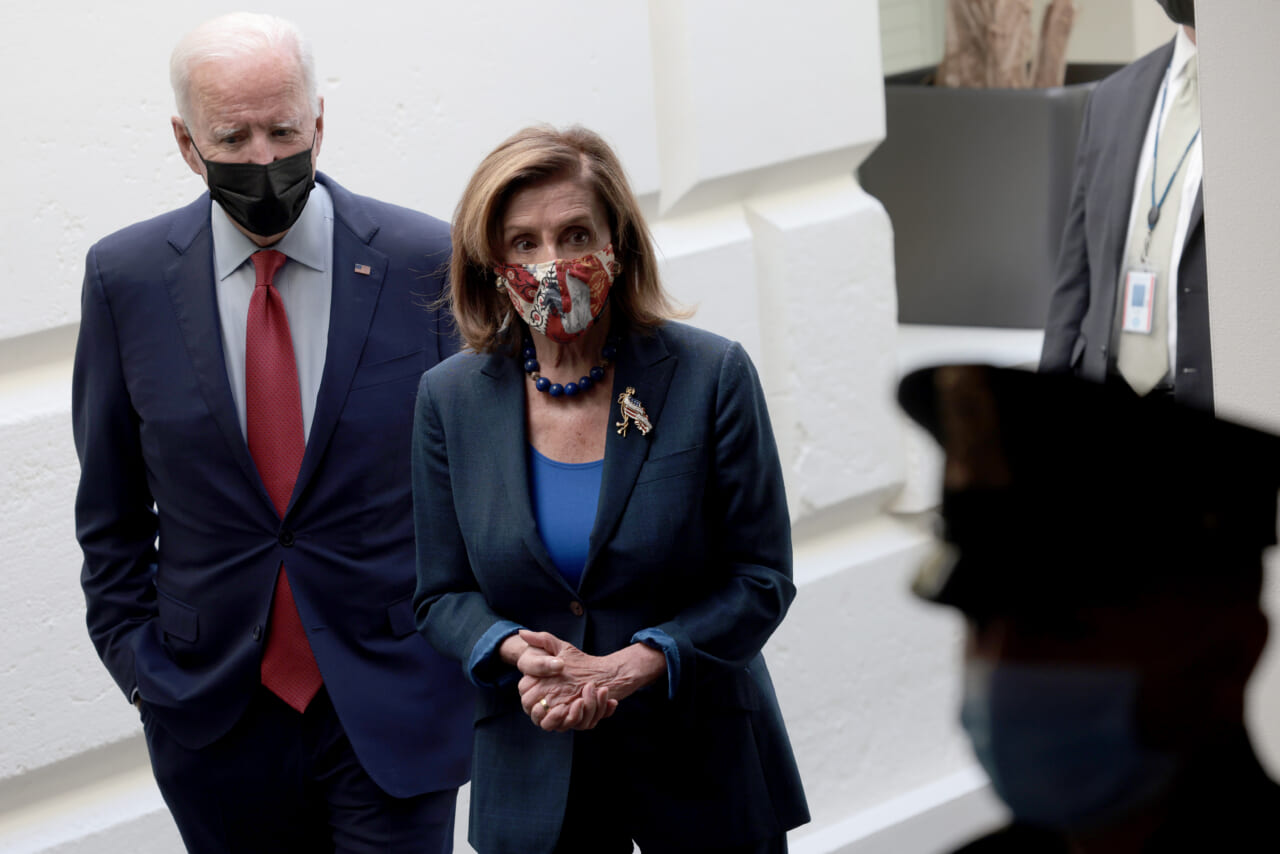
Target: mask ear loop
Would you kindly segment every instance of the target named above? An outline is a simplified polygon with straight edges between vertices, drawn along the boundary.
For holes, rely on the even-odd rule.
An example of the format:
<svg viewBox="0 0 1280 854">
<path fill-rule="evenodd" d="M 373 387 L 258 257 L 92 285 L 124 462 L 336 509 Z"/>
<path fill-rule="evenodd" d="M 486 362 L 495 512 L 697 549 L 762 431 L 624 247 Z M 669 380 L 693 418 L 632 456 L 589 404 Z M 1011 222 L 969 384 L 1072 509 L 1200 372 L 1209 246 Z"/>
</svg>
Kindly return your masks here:
<svg viewBox="0 0 1280 854">
<path fill-rule="evenodd" d="M 206 161 L 199 149 L 194 140 L 194 136 L 190 129 L 188 124 L 184 121 L 183 124 L 184 129 L 193 148 L 196 152 L 199 158 L 203 161 Z"/>
</svg>

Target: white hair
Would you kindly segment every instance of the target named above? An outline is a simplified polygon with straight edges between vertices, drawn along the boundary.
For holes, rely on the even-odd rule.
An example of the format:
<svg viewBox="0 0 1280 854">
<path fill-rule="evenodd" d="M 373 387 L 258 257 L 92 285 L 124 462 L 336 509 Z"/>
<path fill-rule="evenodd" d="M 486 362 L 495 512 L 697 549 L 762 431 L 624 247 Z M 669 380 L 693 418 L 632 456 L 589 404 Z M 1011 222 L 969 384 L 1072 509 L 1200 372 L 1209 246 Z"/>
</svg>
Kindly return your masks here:
<svg viewBox="0 0 1280 854">
<path fill-rule="evenodd" d="M 236 12 L 207 21 L 184 36 L 173 50 L 170 60 L 170 80 L 179 114 L 185 122 L 190 120 L 191 102 L 190 82 L 193 69 L 203 63 L 213 60 L 251 56 L 283 48 L 293 53 L 301 73 L 304 90 L 315 113 L 319 113 L 320 105 L 315 65 L 310 43 L 293 22 L 271 15 L 243 12 Z"/>
</svg>

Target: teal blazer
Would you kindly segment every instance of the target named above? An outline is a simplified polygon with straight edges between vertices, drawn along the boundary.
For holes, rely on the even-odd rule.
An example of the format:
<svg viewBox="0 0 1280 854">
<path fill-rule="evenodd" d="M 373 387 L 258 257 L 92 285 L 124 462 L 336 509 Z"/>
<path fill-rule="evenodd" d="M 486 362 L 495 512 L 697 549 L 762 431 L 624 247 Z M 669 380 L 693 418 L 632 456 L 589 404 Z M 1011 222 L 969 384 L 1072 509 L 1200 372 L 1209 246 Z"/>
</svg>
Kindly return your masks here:
<svg viewBox="0 0 1280 854">
<path fill-rule="evenodd" d="M 460 661 L 480 688 L 475 717 L 470 839 L 479 852 L 551 852 L 564 814 L 574 750 L 585 734 L 542 732 L 523 715 L 513 678 L 498 685 L 479 678 L 471 655 L 496 623 L 506 620 L 553 634 L 596 656 L 628 646 L 635 632 L 656 627 L 675 641 L 679 660 L 666 681 L 624 699 L 616 714 L 587 736 L 616 774 L 608 783 L 631 812 L 629 823 L 641 844 L 678 845 L 695 850 L 771 838 L 809 819 L 799 775 L 761 649 L 794 599 L 789 518 L 778 456 L 757 374 L 740 345 L 685 325 L 670 323 L 649 334 L 624 334 L 615 365 L 611 422 L 621 419 L 616 397 L 631 386 L 655 426 L 651 433 L 608 431 L 599 501 L 584 573 L 575 590 L 554 567 L 537 532 L 528 485 L 524 397 L 528 380 L 514 356 L 460 353 L 425 373 L 419 387 L 412 454 L 419 580 L 413 603 L 418 627 L 442 654 Z"/>
</svg>

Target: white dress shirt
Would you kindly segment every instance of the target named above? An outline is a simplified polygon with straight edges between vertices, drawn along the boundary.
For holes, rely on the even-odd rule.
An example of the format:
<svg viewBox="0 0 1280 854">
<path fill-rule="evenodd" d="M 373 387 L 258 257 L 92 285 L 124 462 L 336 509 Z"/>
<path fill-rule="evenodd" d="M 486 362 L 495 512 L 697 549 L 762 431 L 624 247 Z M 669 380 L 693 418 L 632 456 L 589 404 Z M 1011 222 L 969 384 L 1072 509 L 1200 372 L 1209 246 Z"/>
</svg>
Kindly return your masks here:
<svg viewBox="0 0 1280 854">
<path fill-rule="evenodd" d="M 1192 209 L 1201 185 L 1203 170 L 1201 135 L 1197 137 L 1176 177 L 1170 193 L 1181 192 L 1181 200 L 1173 238 L 1171 257 L 1166 268 L 1169 272 L 1165 285 L 1168 322 L 1169 363 L 1171 375 L 1176 375 L 1177 329 L 1177 286 L 1179 264 L 1189 228 Z M 1168 106 L 1180 90 L 1188 70 L 1187 63 L 1198 51 L 1182 27 L 1178 27 L 1173 55 L 1165 77 L 1168 84 L 1168 99 L 1162 116 L 1160 93 L 1156 97 L 1136 174 L 1128 234 L 1132 236 L 1139 221 L 1145 222 L 1151 206 L 1151 198 L 1143 193 L 1153 163 L 1157 121 L 1163 128 L 1163 119 L 1167 118 Z M 1130 247 L 1126 242 L 1122 258 L 1129 258 Z M 1158 175 L 1162 184 L 1168 178 Z M 1163 186 L 1156 189 L 1158 199 Z"/>
<path fill-rule="evenodd" d="M 297 367 L 305 437 L 309 437 L 326 356 L 331 302 L 334 211 L 331 196 L 319 183 L 312 190 L 300 217 L 281 240 L 269 248 L 284 253 L 289 259 L 275 277 L 274 284 L 285 306 Z M 245 393 L 245 369 L 247 313 L 256 278 L 251 255 L 261 249 L 238 230 L 217 202 L 213 202 L 211 216 L 216 296 L 226 368 L 242 432 L 247 437 Z"/>
</svg>

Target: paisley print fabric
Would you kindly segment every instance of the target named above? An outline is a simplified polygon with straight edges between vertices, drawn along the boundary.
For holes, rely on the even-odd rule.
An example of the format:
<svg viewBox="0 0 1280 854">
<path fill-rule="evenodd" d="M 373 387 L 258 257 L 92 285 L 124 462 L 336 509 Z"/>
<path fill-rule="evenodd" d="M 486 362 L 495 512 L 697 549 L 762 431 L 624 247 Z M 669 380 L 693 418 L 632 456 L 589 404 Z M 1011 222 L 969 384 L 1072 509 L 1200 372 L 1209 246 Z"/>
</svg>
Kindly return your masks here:
<svg viewBox="0 0 1280 854">
<path fill-rule="evenodd" d="M 559 259 L 538 264 L 520 265 L 500 265 L 495 268 L 497 289 L 506 291 L 519 315 L 530 328 L 558 342 L 569 342 L 581 336 L 596 320 L 604 309 L 611 286 L 621 269 L 611 244 L 595 252 L 572 260 Z"/>
</svg>

